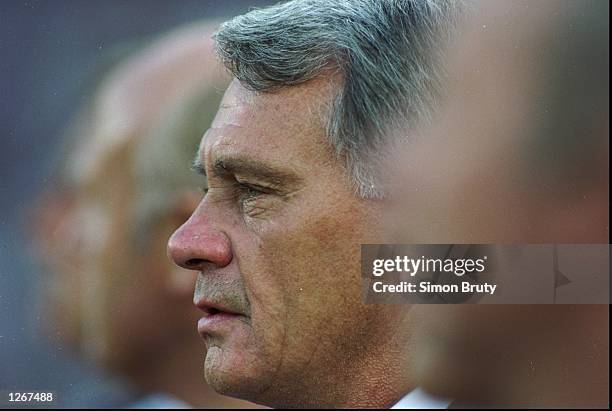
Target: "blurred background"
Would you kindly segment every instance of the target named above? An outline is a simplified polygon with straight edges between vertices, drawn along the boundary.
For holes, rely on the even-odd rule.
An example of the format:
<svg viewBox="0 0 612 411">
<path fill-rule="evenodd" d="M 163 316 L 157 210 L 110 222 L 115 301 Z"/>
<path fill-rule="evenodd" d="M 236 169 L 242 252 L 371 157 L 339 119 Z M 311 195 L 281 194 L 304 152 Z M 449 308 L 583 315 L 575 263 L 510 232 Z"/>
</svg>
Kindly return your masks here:
<svg viewBox="0 0 612 411">
<path fill-rule="evenodd" d="M 74 149 L 79 133 L 68 129 L 87 128 L 87 120 L 83 120 L 83 108 L 91 105 L 92 96 L 98 89 L 104 92 L 104 80 L 116 64 L 178 26 L 205 19 L 219 21 L 273 1 L 249 0 L 218 1 L 186 0 L 175 1 L 148 0 L 88 2 L 67 0 L 51 1 L 0 1 L 0 105 L 0 294 L 0 391 L 54 391 L 61 405 L 71 406 L 82 404 L 108 406 L 127 403 L 142 395 L 115 388 L 114 380 L 82 358 L 97 358 L 69 345 L 64 338 L 48 332 L 53 310 L 41 295 L 52 273 L 52 264 L 41 264 L 37 255 L 43 247 L 32 245 L 32 223 L 40 213 L 40 193 L 46 193 L 47 204 L 61 211 L 67 205 L 67 198 L 53 198 L 59 189 L 65 189 L 69 171 L 57 169 L 65 166 L 66 160 L 81 157 Z M 218 101 L 199 101 L 215 112 Z M 70 305 L 70 296 L 59 296 Z"/>
</svg>

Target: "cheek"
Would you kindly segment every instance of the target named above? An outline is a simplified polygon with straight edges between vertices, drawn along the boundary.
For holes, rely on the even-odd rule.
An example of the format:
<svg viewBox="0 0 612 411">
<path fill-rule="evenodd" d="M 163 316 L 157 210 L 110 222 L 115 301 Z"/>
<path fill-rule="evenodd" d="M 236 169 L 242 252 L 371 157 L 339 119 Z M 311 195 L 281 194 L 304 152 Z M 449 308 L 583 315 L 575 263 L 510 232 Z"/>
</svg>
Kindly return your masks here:
<svg viewBox="0 0 612 411">
<path fill-rule="evenodd" d="M 316 350 L 324 351 L 334 345 L 355 327 L 357 322 L 364 322 L 359 312 L 361 304 L 360 253 L 361 236 L 354 223 L 339 217 L 350 214 L 331 215 L 313 208 L 309 214 L 288 220 L 272 229 L 261 232 L 251 250 L 249 263 L 241 267 L 249 293 L 252 309 L 254 333 L 261 333 L 262 341 L 266 341 L 268 350 L 278 353 L 283 351 L 283 368 L 297 368 L 309 361 Z"/>
<path fill-rule="evenodd" d="M 344 181 L 337 181 L 333 189 L 330 184 L 321 184 L 322 179 L 318 179 L 316 184 L 309 186 L 272 216 L 254 227 L 244 223 L 233 226 L 231 236 L 234 256 L 237 260 L 251 306 L 253 342 L 260 347 L 260 352 L 269 359 L 268 364 L 273 369 L 278 366 L 281 374 L 290 373 L 313 361 L 319 363 L 350 344 L 345 337 L 361 331 L 369 324 L 371 315 L 363 306 L 360 267 L 360 243 L 374 242 L 368 227 L 372 225 L 365 207 L 343 188 Z"/>
<path fill-rule="evenodd" d="M 247 326 L 240 324 L 231 332 L 219 339 L 211 338 L 207 341 L 208 350 L 205 367 L 207 381 L 222 393 L 231 394 L 235 384 L 249 384 L 256 380 L 261 387 L 267 385 L 266 381 L 274 375 L 281 365 L 286 335 L 286 320 L 288 316 L 286 308 L 286 288 L 287 284 L 283 275 L 278 275 L 275 258 L 274 244 L 269 243 L 270 232 L 262 236 L 260 231 L 256 233 L 243 222 L 236 218 L 225 229 L 231 239 L 233 258 L 237 265 L 238 277 L 234 279 L 226 278 L 223 283 L 239 296 L 246 295 L 251 323 Z M 224 386 L 231 382 L 230 386 Z"/>
<path fill-rule="evenodd" d="M 251 247 L 236 251 L 244 288 L 249 302 L 251 318 L 251 328 L 252 338 L 249 342 L 259 347 L 261 357 L 272 363 L 279 361 L 279 353 L 283 348 L 283 344 L 286 337 L 286 325 L 289 315 L 287 303 L 290 298 L 288 288 L 290 281 L 286 272 L 277 265 L 280 261 L 277 253 L 281 250 L 275 250 L 274 245 L 261 238 L 251 239 Z"/>
</svg>

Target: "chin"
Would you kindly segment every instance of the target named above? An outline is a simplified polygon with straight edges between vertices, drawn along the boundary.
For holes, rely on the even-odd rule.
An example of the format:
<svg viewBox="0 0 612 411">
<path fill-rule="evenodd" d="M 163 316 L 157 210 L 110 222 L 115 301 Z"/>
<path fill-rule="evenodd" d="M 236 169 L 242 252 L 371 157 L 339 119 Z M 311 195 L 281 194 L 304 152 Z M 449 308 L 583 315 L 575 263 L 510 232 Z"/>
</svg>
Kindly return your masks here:
<svg viewBox="0 0 612 411">
<path fill-rule="evenodd" d="M 216 346 L 211 346 L 207 352 L 204 367 L 206 381 L 210 387 L 220 394 L 251 401 L 256 400 L 260 393 L 267 388 L 266 382 L 268 377 L 261 370 L 259 359 L 246 356 L 241 352 L 237 352 Z"/>
</svg>

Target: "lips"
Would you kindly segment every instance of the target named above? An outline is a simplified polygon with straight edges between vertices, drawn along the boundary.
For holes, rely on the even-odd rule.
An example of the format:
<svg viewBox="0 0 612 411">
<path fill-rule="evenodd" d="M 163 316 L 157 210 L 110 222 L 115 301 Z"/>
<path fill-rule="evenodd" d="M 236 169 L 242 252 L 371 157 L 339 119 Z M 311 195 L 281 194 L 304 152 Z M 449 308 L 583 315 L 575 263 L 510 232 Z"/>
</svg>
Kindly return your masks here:
<svg viewBox="0 0 612 411">
<path fill-rule="evenodd" d="M 221 303 L 201 299 L 194 301 L 195 305 L 205 314 L 198 322 L 198 331 L 200 335 L 204 336 L 222 331 L 236 321 L 245 321 L 246 316 L 232 309 Z"/>
<path fill-rule="evenodd" d="M 237 311 L 232 309 L 221 303 L 205 300 L 207 299 L 199 299 L 193 302 L 206 316 L 217 315 L 215 314 L 223 313 L 235 315 L 243 315 Z"/>
</svg>

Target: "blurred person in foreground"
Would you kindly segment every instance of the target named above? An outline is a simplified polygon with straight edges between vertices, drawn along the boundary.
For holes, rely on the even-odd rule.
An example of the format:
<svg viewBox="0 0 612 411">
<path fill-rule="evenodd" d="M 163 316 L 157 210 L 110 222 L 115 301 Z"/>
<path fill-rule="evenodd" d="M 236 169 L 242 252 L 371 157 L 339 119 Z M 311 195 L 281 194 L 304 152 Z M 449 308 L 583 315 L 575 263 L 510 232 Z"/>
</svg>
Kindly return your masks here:
<svg viewBox="0 0 612 411">
<path fill-rule="evenodd" d="M 49 332 L 61 336 L 58 342 L 121 378 L 134 390 L 130 406 L 138 408 L 201 407 L 250 407 L 248 403 L 221 396 L 201 384 L 201 369 L 196 359 L 206 353 L 192 327 L 198 316 L 191 302 L 195 277 L 172 265 L 166 258 L 165 245 L 172 231 L 184 221 L 197 203 L 203 183 L 194 178 L 188 164 L 205 128 L 209 126 L 228 79 L 212 56 L 212 23 L 197 23 L 174 30 L 121 61 L 106 75 L 75 125 L 70 149 L 54 186 L 47 194 L 39 212 L 41 225 L 37 233 L 53 272 L 47 294 L 53 315 Z M 87 406 L 87 398 L 81 397 L 82 405 Z"/>
<path fill-rule="evenodd" d="M 507 244 L 607 243 L 609 233 L 608 198 L 609 50 L 608 2 L 578 2 L 558 1 L 516 2 L 480 2 L 466 33 L 456 41 L 449 69 L 452 81 L 446 105 L 433 127 L 412 138 L 401 156 L 400 205 L 390 222 L 399 235 L 398 242 L 434 243 Z M 419 333 L 411 347 L 416 360 L 415 374 L 424 389 L 433 394 L 457 400 L 451 406 L 608 408 L 609 401 L 609 305 L 465 305 L 419 305 L 412 308 Z"/>
<path fill-rule="evenodd" d="M 194 165 L 208 180 L 208 191 L 188 221 L 171 236 L 168 253 L 179 266 L 198 272 L 194 303 L 204 312 L 197 326 L 208 348 L 204 366 L 207 382 L 219 392 L 274 407 L 388 407 L 413 394 L 412 357 L 405 349 L 411 332 L 409 307 L 365 305 L 361 295 L 360 243 L 385 243 L 382 225 L 385 191 L 379 180 L 385 169 L 384 154 L 392 144 L 390 137 L 397 115 L 413 123 L 424 121 L 435 106 L 436 89 L 441 73 L 438 56 L 454 26 L 459 7 L 455 2 L 439 1 L 383 0 L 302 1 L 298 0 L 251 12 L 223 24 L 215 36 L 219 57 L 235 77 L 227 90 L 211 127 L 205 133 Z"/>
</svg>

